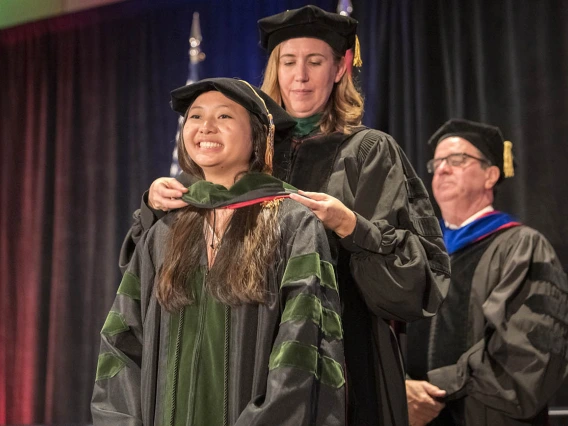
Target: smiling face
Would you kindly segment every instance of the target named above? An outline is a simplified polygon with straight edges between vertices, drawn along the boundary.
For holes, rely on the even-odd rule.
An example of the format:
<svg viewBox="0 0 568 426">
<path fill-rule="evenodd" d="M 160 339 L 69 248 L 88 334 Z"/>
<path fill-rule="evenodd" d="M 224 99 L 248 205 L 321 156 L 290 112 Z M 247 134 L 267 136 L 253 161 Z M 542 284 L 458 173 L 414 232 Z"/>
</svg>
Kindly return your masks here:
<svg viewBox="0 0 568 426">
<path fill-rule="evenodd" d="M 209 91 L 198 96 L 189 108 L 183 130 L 183 136 L 184 146 L 190 158 L 203 170 L 206 180 L 229 187 L 233 184 L 236 176 L 240 173 L 248 170 L 253 148 L 249 113 L 244 107 L 228 98 L 218 91 Z"/>
<path fill-rule="evenodd" d="M 331 47 L 324 41 L 313 38 L 294 38 L 285 41 L 280 44 L 278 68 L 278 81 L 283 102 L 288 113 L 294 117 L 299 118 L 309 117 L 323 111 L 332 91 L 334 83 L 338 83 L 346 70 L 344 57 L 337 63 Z"/>
</svg>

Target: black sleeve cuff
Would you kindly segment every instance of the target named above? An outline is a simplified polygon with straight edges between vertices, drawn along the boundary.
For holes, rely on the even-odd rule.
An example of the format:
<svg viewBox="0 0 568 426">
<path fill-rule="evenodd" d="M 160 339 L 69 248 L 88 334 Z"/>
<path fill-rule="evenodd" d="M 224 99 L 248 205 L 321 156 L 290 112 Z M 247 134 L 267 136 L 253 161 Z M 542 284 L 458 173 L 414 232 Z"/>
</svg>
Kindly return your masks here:
<svg viewBox="0 0 568 426">
<path fill-rule="evenodd" d="M 140 217 L 142 226 L 144 231 L 146 231 L 152 227 L 154 223 L 160 219 L 165 216 L 166 212 L 159 210 L 154 209 L 149 206 L 148 201 L 148 190 L 143 194 L 140 210 Z"/>
<path fill-rule="evenodd" d="M 367 250 L 365 242 L 372 235 L 377 233 L 378 229 L 374 231 L 374 226 L 367 220 L 361 216 L 356 212 L 354 212 L 356 216 L 356 226 L 353 233 L 339 240 L 343 248 L 352 253 L 359 253 Z M 380 245 L 380 242 L 374 241 L 374 244 Z M 369 246 L 370 249 L 373 246 Z"/>
<path fill-rule="evenodd" d="M 467 380 L 466 373 L 456 364 L 451 365 L 432 370 L 427 373 L 429 382 L 446 391 L 447 393 L 445 400 L 455 400 L 464 397 L 467 393 L 466 384 Z"/>
</svg>

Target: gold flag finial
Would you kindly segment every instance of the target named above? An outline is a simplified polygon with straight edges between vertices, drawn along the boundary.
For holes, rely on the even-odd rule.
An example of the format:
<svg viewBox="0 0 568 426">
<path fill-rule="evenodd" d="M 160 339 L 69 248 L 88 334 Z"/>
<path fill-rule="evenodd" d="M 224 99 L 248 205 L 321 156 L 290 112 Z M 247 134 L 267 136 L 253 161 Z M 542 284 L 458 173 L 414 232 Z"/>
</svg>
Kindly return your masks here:
<svg viewBox="0 0 568 426">
<path fill-rule="evenodd" d="M 205 54 L 201 50 L 200 45 L 202 40 L 202 36 L 200 26 L 199 13 L 194 11 L 190 33 L 189 43 L 190 47 L 189 52 L 190 64 L 197 64 L 205 59 Z"/>
</svg>

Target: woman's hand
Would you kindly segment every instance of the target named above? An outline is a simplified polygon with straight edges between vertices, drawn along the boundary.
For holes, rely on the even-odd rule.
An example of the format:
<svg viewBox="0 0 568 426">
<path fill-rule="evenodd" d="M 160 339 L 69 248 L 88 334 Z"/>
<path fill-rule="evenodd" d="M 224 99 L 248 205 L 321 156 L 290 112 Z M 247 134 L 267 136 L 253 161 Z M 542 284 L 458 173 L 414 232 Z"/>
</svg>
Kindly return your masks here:
<svg viewBox="0 0 568 426">
<path fill-rule="evenodd" d="M 343 238 L 352 234 L 356 226 L 356 214 L 348 208 L 339 200 L 325 193 L 300 191 L 296 194 L 291 194 L 290 198 L 301 203 L 313 211 L 316 216 L 321 220 L 325 227 L 335 232 L 339 237 Z"/>
<path fill-rule="evenodd" d="M 184 193 L 189 190 L 174 178 L 161 177 L 155 180 L 151 185 L 149 190 L 148 199 L 149 206 L 153 209 L 167 211 L 173 209 L 181 208 L 187 206 L 188 204 L 180 199 Z"/>
</svg>

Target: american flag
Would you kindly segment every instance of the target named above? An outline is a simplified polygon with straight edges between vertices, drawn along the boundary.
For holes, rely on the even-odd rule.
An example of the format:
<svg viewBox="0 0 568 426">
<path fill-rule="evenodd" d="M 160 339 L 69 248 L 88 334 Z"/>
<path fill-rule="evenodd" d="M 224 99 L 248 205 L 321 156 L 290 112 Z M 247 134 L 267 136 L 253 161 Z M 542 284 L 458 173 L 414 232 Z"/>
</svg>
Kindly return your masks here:
<svg viewBox="0 0 568 426">
<path fill-rule="evenodd" d="M 200 46 L 202 38 L 200 27 L 199 12 L 194 12 L 190 33 L 189 44 L 189 55 L 188 76 L 186 82 L 186 86 L 199 80 L 198 71 L 199 63 L 205 59 L 205 55 L 201 50 Z M 178 160 L 177 144 L 174 148 L 170 170 L 170 176 L 175 177 L 179 175 L 181 171 Z M 183 123 L 183 117 L 180 117 L 178 121 L 178 128 L 175 139 L 177 141 L 180 135 L 180 130 Z"/>
</svg>

